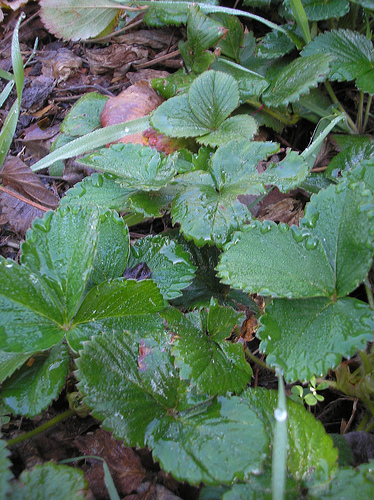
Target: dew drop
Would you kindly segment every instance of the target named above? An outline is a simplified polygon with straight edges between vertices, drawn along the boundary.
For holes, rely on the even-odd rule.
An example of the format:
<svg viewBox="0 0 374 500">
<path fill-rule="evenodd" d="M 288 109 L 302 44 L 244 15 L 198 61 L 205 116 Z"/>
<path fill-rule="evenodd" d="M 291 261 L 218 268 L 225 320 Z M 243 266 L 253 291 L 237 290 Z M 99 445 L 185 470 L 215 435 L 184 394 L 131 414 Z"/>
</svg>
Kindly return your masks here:
<svg viewBox="0 0 374 500">
<path fill-rule="evenodd" d="M 283 422 L 286 421 L 287 417 L 287 412 L 286 410 L 282 410 L 278 408 L 276 410 L 275 408 L 274 415 L 275 419 L 279 422 Z"/>
<path fill-rule="evenodd" d="M 318 244 L 318 240 L 315 238 L 311 237 L 307 239 L 305 243 L 305 246 L 307 250 L 311 250 L 316 248 Z"/>
</svg>

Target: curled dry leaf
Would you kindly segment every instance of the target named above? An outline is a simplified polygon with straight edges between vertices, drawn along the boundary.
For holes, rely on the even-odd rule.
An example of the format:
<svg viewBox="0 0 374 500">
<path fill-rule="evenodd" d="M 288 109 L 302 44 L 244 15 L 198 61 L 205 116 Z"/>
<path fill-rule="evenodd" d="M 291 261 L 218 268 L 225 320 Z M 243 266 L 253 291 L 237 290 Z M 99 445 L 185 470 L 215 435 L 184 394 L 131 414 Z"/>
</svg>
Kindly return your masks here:
<svg viewBox="0 0 374 500">
<path fill-rule="evenodd" d="M 5 192 L 0 192 L 0 202 L 2 219 L 1 223 L 8 223 L 14 232 L 24 236 L 27 230 L 31 227 L 32 223 L 36 217 L 43 217 L 44 212 L 16 198 Z"/>
<path fill-rule="evenodd" d="M 0 177 L 5 187 L 8 186 L 23 196 L 38 203 L 46 208 L 53 209 L 57 208 L 59 200 L 57 196 L 50 191 L 42 182 L 38 176 L 21 160 L 17 157 L 10 157 L 4 164 L 0 172 Z"/>
<path fill-rule="evenodd" d="M 104 127 L 124 122 L 149 115 L 153 111 L 164 101 L 146 82 L 138 82 L 124 90 L 117 96 L 109 99 L 105 104 L 100 117 L 100 125 Z M 125 136 L 118 142 L 129 143 L 135 143 L 153 147 L 168 154 L 174 151 L 178 148 L 176 142 L 155 131 L 150 127 L 147 131 Z"/>
<path fill-rule="evenodd" d="M 86 54 L 90 68 L 91 73 L 96 75 L 105 73 L 109 70 L 115 70 L 116 75 L 125 75 L 133 63 L 140 64 L 148 60 L 148 50 L 141 47 L 123 44 L 113 44 L 108 47 L 90 49 L 86 49 Z"/>
</svg>

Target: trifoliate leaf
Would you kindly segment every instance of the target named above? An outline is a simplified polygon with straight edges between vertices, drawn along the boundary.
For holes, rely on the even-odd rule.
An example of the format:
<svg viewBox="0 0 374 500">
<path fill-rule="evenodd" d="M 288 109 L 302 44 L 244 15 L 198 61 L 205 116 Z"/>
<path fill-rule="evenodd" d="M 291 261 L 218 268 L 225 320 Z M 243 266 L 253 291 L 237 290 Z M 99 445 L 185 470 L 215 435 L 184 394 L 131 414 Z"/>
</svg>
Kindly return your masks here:
<svg viewBox="0 0 374 500">
<path fill-rule="evenodd" d="M 125 329 L 132 332 L 137 331 L 152 331 L 160 326 L 160 319 L 155 313 L 163 309 L 164 301 L 156 284 L 150 280 L 136 281 L 120 278 L 105 282 L 91 289 L 85 298 L 75 318 L 71 329 L 67 334 L 68 343 L 73 350 L 78 351 L 81 347 L 83 342 L 89 340 L 92 336 L 113 331 L 121 333 Z"/>
<path fill-rule="evenodd" d="M 86 495 L 88 489 L 88 485 L 84 478 L 84 474 L 82 470 L 62 465 L 58 465 L 52 462 L 48 462 L 44 464 L 35 466 L 31 471 L 27 470 L 23 471 L 17 482 L 12 484 L 11 498 L 15 500 L 37 500 L 51 498 L 55 500 L 81 500 L 88 497 Z"/>
<path fill-rule="evenodd" d="M 295 299 L 291 301 L 284 299 L 274 299 L 273 304 L 266 307 L 265 315 L 260 318 L 261 326 L 256 335 L 261 339 L 260 349 L 268 354 L 267 363 L 281 366 L 284 371 L 284 377 L 289 382 L 298 380 L 305 381 L 309 380 L 313 375 L 324 376 L 328 370 L 337 366 L 341 360 L 342 356 L 349 358 L 355 353 L 356 349 L 364 349 L 367 343 L 372 337 L 372 331 L 374 327 L 371 311 L 367 304 L 349 297 L 339 299 L 334 302 L 327 298 L 318 297 L 311 299 Z"/>
<path fill-rule="evenodd" d="M 85 401 L 93 410 L 94 415 L 103 420 L 104 427 L 114 431 L 115 436 L 123 440 L 129 445 L 149 446 L 165 471 L 170 472 L 179 480 L 187 480 L 191 484 L 198 484 L 203 481 L 209 484 L 231 483 L 235 478 L 244 479 L 252 472 L 261 470 L 268 444 L 267 436 L 263 431 L 264 425 L 252 410 L 237 397 L 206 400 L 205 396 L 194 396 L 186 384 L 181 383 L 170 352 L 170 335 L 161 331 L 148 335 L 108 334 L 96 338 L 85 346 L 77 362 L 79 369 L 77 375 L 80 380 L 79 388 L 86 396 Z M 243 426 L 249 431 L 243 434 Z M 232 449 L 237 450 L 233 456 Z"/>
<path fill-rule="evenodd" d="M 61 125 L 61 132 L 71 137 L 76 137 L 85 135 L 100 127 L 100 114 L 108 97 L 102 95 L 95 92 L 86 94 L 77 101 L 66 116 Z"/>
<path fill-rule="evenodd" d="M 247 137 L 251 138 L 257 130 L 257 126 L 253 117 L 246 117 L 246 125 L 250 129 L 244 132 L 242 121 L 235 121 L 223 128 L 226 124 L 225 120 L 239 104 L 239 91 L 237 82 L 231 75 L 216 71 L 206 71 L 191 84 L 188 93 L 170 99 L 157 108 L 152 117 L 152 126 L 164 134 L 175 137 L 195 137 L 200 143 L 217 145 L 219 141 L 228 142 L 234 133 L 236 139 L 240 133 L 245 133 Z M 226 140 L 224 131 L 230 132 Z"/>
<path fill-rule="evenodd" d="M 252 116 L 244 114 L 245 115 L 237 115 L 226 119 L 218 129 L 199 138 L 198 137 L 198 142 L 205 145 L 218 146 L 225 144 L 233 140 L 238 140 L 245 139 L 249 142 L 256 133 L 258 129 L 258 125 L 256 121 Z"/>
<path fill-rule="evenodd" d="M 82 210 L 78 207 L 70 209 L 67 207 L 54 212 L 48 212 L 43 219 L 35 221 L 32 229 L 27 232 L 26 242 L 22 244 L 22 251 L 21 262 L 32 273 L 33 279 L 39 281 L 47 289 L 50 296 L 58 305 L 64 320 L 70 321 L 77 309 L 93 263 L 98 236 L 99 217 L 97 211 L 92 209 Z M 43 312 L 47 314 L 47 308 Z"/>
<path fill-rule="evenodd" d="M 199 312 L 192 313 L 186 317 L 175 309 L 167 310 L 161 314 L 173 336 L 173 345 L 172 352 L 175 357 L 175 364 L 180 370 L 181 379 L 188 380 L 196 387 L 199 392 L 204 392 L 212 395 L 230 392 L 239 392 L 244 389 L 249 382 L 252 374 L 251 368 L 245 359 L 243 345 L 226 340 L 230 335 L 235 325 L 240 326 L 244 319 L 244 316 L 230 308 L 219 306 L 217 302 L 212 299 L 208 311 L 203 310 Z"/>
<path fill-rule="evenodd" d="M 327 58 L 333 55 L 329 75 L 330 80 L 344 81 L 356 80 L 356 86 L 363 91 L 374 95 L 374 50 L 372 42 L 364 35 L 348 30 L 341 29 L 337 30 L 332 30 L 319 35 L 303 49 L 302 56 L 323 55 Z"/>
<path fill-rule="evenodd" d="M 269 88 L 262 94 L 262 100 L 265 105 L 271 107 L 276 107 L 296 101 L 300 96 L 309 93 L 310 89 L 317 86 L 318 83 L 325 80 L 329 72 L 330 63 L 333 58 L 331 55 L 321 54 L 314 54 L 309 56 L 296 59 L 279 73 L 271 83 Z"/>
<path fill-rule="evenodd" d="M 95 0 L 95 3 L 88 1 L 76 3 L 74 0 L 41 0 L 41 17 L 45 25 L 49 31 L 57 36 L 66 40 L 76 40 L 92 38 L 98 35 L 108 27 L 114 20 L 119 13 L 121 6 L 118 2 L 111 0 Z"/>
<path fill-rule="evenodd" d="M 20 415 L 29 417 L 33 417 L 39 414 L 50 405 L 53 400 L 57 398 L 65 382 L 68 372 L 68 364 L 70 359 L 68 348 L 61 343 L 53 348 L 47 357 L 43 355 L 33 357 L 2 384 L 2 402 L 6 408 L 16 415 Z"/>
<path fill-rule="evenodd" d="M 128 143 L 130 144 L 116 144 L 80 159 L 80 162 L 92 168 L 118 176 L 117 182 L 124 188 L 141 189 L 146 191 L 159 189 L 171 180 L 176 173 L 173 162 L 173 156 L 163 157 L 157 150 L 137 144 Z"/>
<path fill-rule="evenodd" d="M 151 236 L 138 240 L 131 248 L 130 256 L 127 267 L 131 268 L 143 262 L 145 262 L 151 272 L 151 277 L 157 284 L 164 298 L 168 300 L 181 296 L 181 290 L 187 287 L 193 279 L 195 268 L 191 263 L 189 254 L 179 245 L 165 237 L 159 235 L 157 236 Z"/>
</svg>

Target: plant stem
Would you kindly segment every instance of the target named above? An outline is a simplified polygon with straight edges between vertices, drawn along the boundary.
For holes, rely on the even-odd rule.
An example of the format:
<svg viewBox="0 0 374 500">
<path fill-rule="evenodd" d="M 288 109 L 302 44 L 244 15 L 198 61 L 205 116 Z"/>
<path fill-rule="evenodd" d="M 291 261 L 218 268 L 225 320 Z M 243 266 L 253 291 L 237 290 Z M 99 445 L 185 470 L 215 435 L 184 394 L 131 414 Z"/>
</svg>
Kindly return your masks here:
<svg viewBox="0 0 374 500">
<path fill-rule="evenodd" d="M 356 431 L 361 431 L 365 429 L 367 429 L 366 428 L 368 424 L 370 419 L 370 415 L 367 413 L 365 413 L 361 421 L 358 426 L 357 425 Z"/>
<path fill-rule="evenodd" d="M 353 121 L 340 103 L 335 94 L 330 83 L 331 82 L 325 81 L 324 83 L 327 90 L 331 98 L 335 104 L 337 104 L 338 108 L 341 112 L 345 114 L 348 123 L 353 133 L 358 134 L 359 132 L 356 126 Z"/>
<path fill-rule="evenodd" d="M 245 354 L 247 355 L 250 360 L 257 364 L 261 367 L 270 371 L 275 372 L 275 369 L 271 367 L 269 367 L 266 363 L 255 356 L 248 348 L 245 349 Z"/>
<path fill-rule="evenodd" d="M 55 425 L 60 422 L 75 415 L 75 410 L 69 409 L 44 424 L 33 430 L 29 432 L 15 438 L 11 439 L 7 441 L 7 446 L 11 446 L 20 443 L 37 435 L 47 430 Z"/>
<path fill-rule="evenodd" d="M 373 96 L 369 94 L 366 106 L 365 114 L 363 124 L 362 130 L 363 132 L 364 133 L 366 129 L 370 113 L 371 103 L 372 105 L 372 100 Z"/>
<path fill-rule="evenodd" d="M 362 133 L 363 133 L 363 110 L 364 96 L 364 92 L 360 90 L 359 110 L 358 108 L 357 119 L 357 127 L 359 132 Z"/>
<path fill-rule="evenodd" d="M 265 106 L 258 101 L 253 99 L 247 99 L 246 102 L 260 111 L 264 112 L 276 119 L 287 126 L 291 126 L 296 124 L 299 120 L 301 118 L 297 115 L 294 115 L 290 118 L 289 118 L 283 114 L 274 110 L 275 109 L 270 109 Z"/>
</svg>

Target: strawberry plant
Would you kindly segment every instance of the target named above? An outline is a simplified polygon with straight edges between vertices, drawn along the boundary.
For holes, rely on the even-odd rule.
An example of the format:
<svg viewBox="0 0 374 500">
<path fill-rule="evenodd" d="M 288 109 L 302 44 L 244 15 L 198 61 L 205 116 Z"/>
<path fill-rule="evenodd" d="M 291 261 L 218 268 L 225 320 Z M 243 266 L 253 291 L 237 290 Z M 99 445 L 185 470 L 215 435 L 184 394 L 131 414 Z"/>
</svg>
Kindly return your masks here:
<svg viewBox="0 0 374 500">
<path fill-rule="evenodd" d="M 153 81 L 154 88 L 167 99 L 150 116 L 101 129 L 98 115 L 107 99 L 94 93 L 84 96 L 65 118 L 53 152 L 33 166 L 34 172 L 80 154 L 78 162 L 97 171 L 69 190 L 56 211 L 36 220 L 21 247 L 20 264 L 0 256 L 0 346 L 1 404 L 8 413 L 30 417 L 38 415 L 60 395 L 68 376 L 75 377 L 78 393 L 91 413 L 118 439 L 132 447 L 149 447 L 165 472 L 192 485 L 204 484 L 200 498 L 312 498 L 325 499 L 360 493 L 365 499 L 373 496 L 372 463 L 355 467 L 338 465 L 339 451 L 319 421 L 302 405 L 285 397 L 282 379 L 290 383 L 309 381 L 310 393 L 298 392 L 309 406 L 323 399 L 316 391 L 329 386 L 362 400 L 366 407 L 364 420 L 370 426 L 374 418 L 370 383 L 361 381 L 372 376 L 373 297 L 368 278 L 374 254 L 374 216 L 373 141 L 360 135 L 372 126 L 373 65 L 374 51 L 370 35 L 372 3 L 332 2 L 291 0 L 277 3 L 284 24 L 278 26 L 266 17 L 220 6 L 214 0 L 191 5 L 187 2 L 95 2 L 102 15 L 97 23 L 91 8 L 79 7 L 80 23 L 75 22 L 72 1 L 41 0 L 42 18 L 51 31 L 72 40 L 95 36 L 114 21 L 119 6 L 145 9 L 145 22 L 152 26 L 187 24 L 187 39 L 178 45 L 186 67 L 169 77 Z M 65 483 L 65 497 L 78 498 L 85 493 L 81 476 L 63 465 L 46 464 L 12 482 L 5 442 L 1 441 L 0 478 L 5 498 L 27 498 L 35 484 Z M 298 226 L 256 219 L 251 209 L 275 187 L 284 194 L 299 186 L 311 195 Z M 240 335 L 249 308 L 258 315 L 260 350 L 266 357 L 266 368 L 277 372 L 280 391 L 253 387 L 250 360 L 259 362 Z M 282 148 L 277 142 L 253 140 L 261 124 L 278 131 L 303 119 L 317 124 L 315 137 L 302 152 Z M 169 155 L 139 144 L 107 144 L 150 126 L 167 136 L 187 138 L 189 146 Z M 310 172 L 323 142 L 332 130 L 342 149 L 322 175 Z M 170 215 L 172 226 L 161 233 L 131 242 L 128 226 Z M 333 82 L 350 82 L 359 95 L 357 116 L 350 115 L 336 97 Z M 271 30 L 259 39 L 242 27 L 239 18 L 256 20 Z M 363 365 L 353 373 L 341 361 L 357 355 Z M 265 311 L 254 302 L 257 295 L 264 297 Z M 356 293 L 363 283 L 367 296 Z M 355 24 L 359 13 L 366 26 Z M 58 20 L 53 8 L 63 13 Z"/>
</svg>

